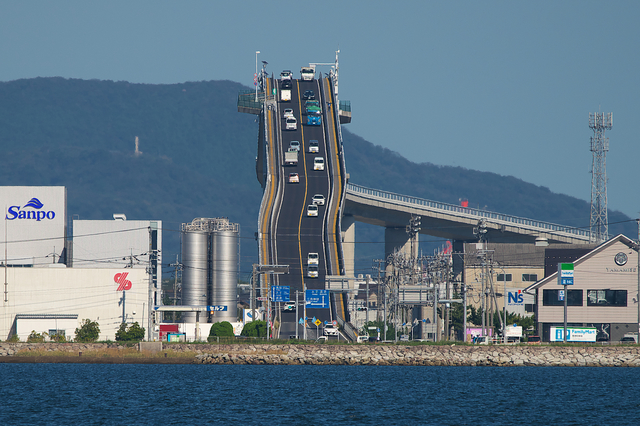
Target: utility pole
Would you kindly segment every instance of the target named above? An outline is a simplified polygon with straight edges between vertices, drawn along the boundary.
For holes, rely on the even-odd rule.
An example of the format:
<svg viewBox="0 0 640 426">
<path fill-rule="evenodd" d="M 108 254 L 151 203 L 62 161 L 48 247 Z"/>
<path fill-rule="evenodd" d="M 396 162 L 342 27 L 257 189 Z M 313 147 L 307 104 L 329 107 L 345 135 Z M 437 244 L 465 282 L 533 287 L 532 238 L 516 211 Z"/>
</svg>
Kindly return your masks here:
<svg viewBox="0 0 640 426">
<path fill-rule="evenodd" d="M 176 262 L 169 265 L 170 267 L 174 267 L 174 277 L 173 298 L 172 296 L 174 306 L 177 305 L 177 301 L 178 277 L 179 272 L 182 271 L 182 264 L 180 264 L 178 260 L 178 256 L 176 253 Z M 176 321 L 176 312 L 172 312 L 172 317 L 173 321 Z"/>
</svg>

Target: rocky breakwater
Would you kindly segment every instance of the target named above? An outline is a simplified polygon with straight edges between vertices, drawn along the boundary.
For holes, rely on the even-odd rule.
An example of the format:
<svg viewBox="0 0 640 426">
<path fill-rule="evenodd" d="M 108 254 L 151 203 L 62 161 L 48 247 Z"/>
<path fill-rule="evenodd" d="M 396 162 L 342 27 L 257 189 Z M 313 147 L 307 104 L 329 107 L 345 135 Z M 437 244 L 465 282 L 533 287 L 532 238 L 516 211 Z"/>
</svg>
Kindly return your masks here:
<svg viewBox="0 0 640 426">
<path fill-rule="evenodd" d="M 76 355 L 83 352 L 100 351 L 111 349 L 123 349 L 123 346 L 115 343 L 15 343 L 5 342 L 0 344 L 0 356 L 14 356 L 20 353 L 54 352 L 63 353 L 74 354 Z"/>
<path fill-rule="evenodd" d="M 613 346 L 609 347 L 585 346 L 566 347 L 556 346 L 437 346 L 433 345 L 413 346 L 370 345 L 216 345 L 209 348 L 196 356 L 196 363 L 209 364 L 282 365 L 387 365 L 412 366 L 597 366 L 640 367 L 640 346 Z"/>
</svg>

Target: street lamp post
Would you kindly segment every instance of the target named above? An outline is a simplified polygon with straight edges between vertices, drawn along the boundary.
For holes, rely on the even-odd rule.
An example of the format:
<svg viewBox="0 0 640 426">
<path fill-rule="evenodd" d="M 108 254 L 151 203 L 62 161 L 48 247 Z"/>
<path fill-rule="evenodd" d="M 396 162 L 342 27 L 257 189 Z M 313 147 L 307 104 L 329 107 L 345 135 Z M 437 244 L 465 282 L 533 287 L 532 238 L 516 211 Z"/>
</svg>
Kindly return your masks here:
<svg viewBox="0 0 640 426">
<path fill-rule="evenodd" d="M 258 102 L 258 94 L 257 96 L 258 87 L 256 77 L 257 79 L 257 70 L 258 72 L 257 66 L 257 62 L 258 62 L 257 58 L 260 51 L 256 51 L 255 54 L 255 72 L 254 76 L 255 96 L 255 101 Z"/>
</svg>

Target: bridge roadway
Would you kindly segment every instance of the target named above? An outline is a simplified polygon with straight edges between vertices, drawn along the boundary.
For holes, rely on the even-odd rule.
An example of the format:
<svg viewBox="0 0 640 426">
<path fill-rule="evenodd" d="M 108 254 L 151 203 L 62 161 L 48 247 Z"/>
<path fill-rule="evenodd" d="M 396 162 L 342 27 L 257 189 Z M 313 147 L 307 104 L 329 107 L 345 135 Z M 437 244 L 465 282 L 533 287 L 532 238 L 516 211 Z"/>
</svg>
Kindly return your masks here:
<svg viewBox="0 0 640 426">
<path fill-rule="evenodd" d="M 339 220 L 338 213 L 341 198 L 343 194 L 340 161 L 336 152 L 337 138 L 335 111 L 330 80 L 326 79 L 308 81 L 292 80 L 291 101 L 285 103 L 276 98 L 265 111 L 269 124 L 267 134 L 275 142 L 268 147 L 267 161 L 271 170 L 270 178 L 278 183 L 264 187 L 269 193 L 265 198 L 271 198 L 268 218 L 264 217 L 261 222 L 268 225 L 269 239 L 263 239 L 262 252 L 269 251 L 268 262 L 281 265 L 289 265 L 289 273 L 272 277 L 270 285 L 290 286 L 290 300 L 295 301 L 297 292 L 302 303 L 304 289 L 325 289 L 325 275 L 337 275 L 340 263 L 336 232 Z M 304 106 L 303 93 L 309 90 L 313 91 L 322 108 L 322 126 L 305 125 L 307 118 Z M 296 334 L 296 312 L 283 312 L 276 305 L 275 314 L 280 316 L 280 337 L 287 337 Z M 337 308 L 343 318 L 342 297 L 338 296 L 338 303 L 331 303 L 331 309 L 307 309 L 306 317 L 329 321 L 335 318 Z M 300 141 L 298 165 L 284 166 L 284 156 L 292 141 Z M 309 278 L 307 261 L 309 253 L 319 253 L 318 278 Z M 318 217 L 307 216 L 307 210 L 315 194 L 324 195 L 326 204 L 318 206 Z M 285 108 L 292 108 L 297 122 L 297 130 L 285 130 L 286 121 L 283 116 Z M 324 170 L 314 170 L 314 160 L 317 156 L 324 158 L 325 165 Z M 319 153 L 309 153 L 309 140 L 318 140 Z M 300 183 L 288 183 L 290 173 L 298 173 Z M 280 81 L 270 79 L 270 83 L 277 87 L 279 97 Z M 314 325 L 308 332 L 313 338 L 317 329 Z M 303 328 L 298 325 L 298 335 L 303 336 Z M 303 317 L 302 304 L 297 317 Z"/>
<path fill-rule="evenodd" d="M 487 231 L 486 237 L 488 241 L 499 243 L 518 243 L 535 242 L 537 238 L 545 238 L 550 243 L 562 243 L 583 244 L 589 242 L 589 230 L 582 229 L 508 215 L 429 200 L 365 187 L 349 183 L 347 187 L 344 211 L 344 215 L 353 217 L 356 221 L 392 228 L 403 228 L 407 225 L 412 214 L 421 216 L 421 233 L 457 241 L 478 241 L 472 230 L 478 226 L 479 220 L 484 219 Z"/>
</svg>

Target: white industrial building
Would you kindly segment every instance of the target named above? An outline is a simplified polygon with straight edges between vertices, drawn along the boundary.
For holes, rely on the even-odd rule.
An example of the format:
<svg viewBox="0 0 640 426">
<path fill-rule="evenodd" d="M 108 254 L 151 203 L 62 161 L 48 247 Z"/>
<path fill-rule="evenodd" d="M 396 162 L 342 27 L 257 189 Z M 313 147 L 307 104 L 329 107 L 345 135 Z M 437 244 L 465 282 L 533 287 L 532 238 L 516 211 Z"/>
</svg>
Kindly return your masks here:
<svg viewBox="0 0 640 426">
<path fill-rule="evenodd" d="M 5 340 L 15 333 L 24 342 L 31 331 L 64 334 L 67 339 L 74 337 L 75 330 L 85 318 L 98 322 L 101 329 L 99 340 L 115 340 L 115 333 L 122 322 L 137 322 L 146 329 L 148 338 L 153 339 L 155 331 L 149 312 L 161 299 L 159 278 L 162 244 L 162 221 L 127 221 L 125 215 L 114 215 L 114 220 L 102 221 L 77 220 L 73 222 L 73 236 L 67 234 L 66 187 L 0 187 L 0 205 L 5 206 L 5 222 L 1 228 L 0 272 L 3 276 L 2 307 L 0 329 L 0 339 Z"/>
</svg>

